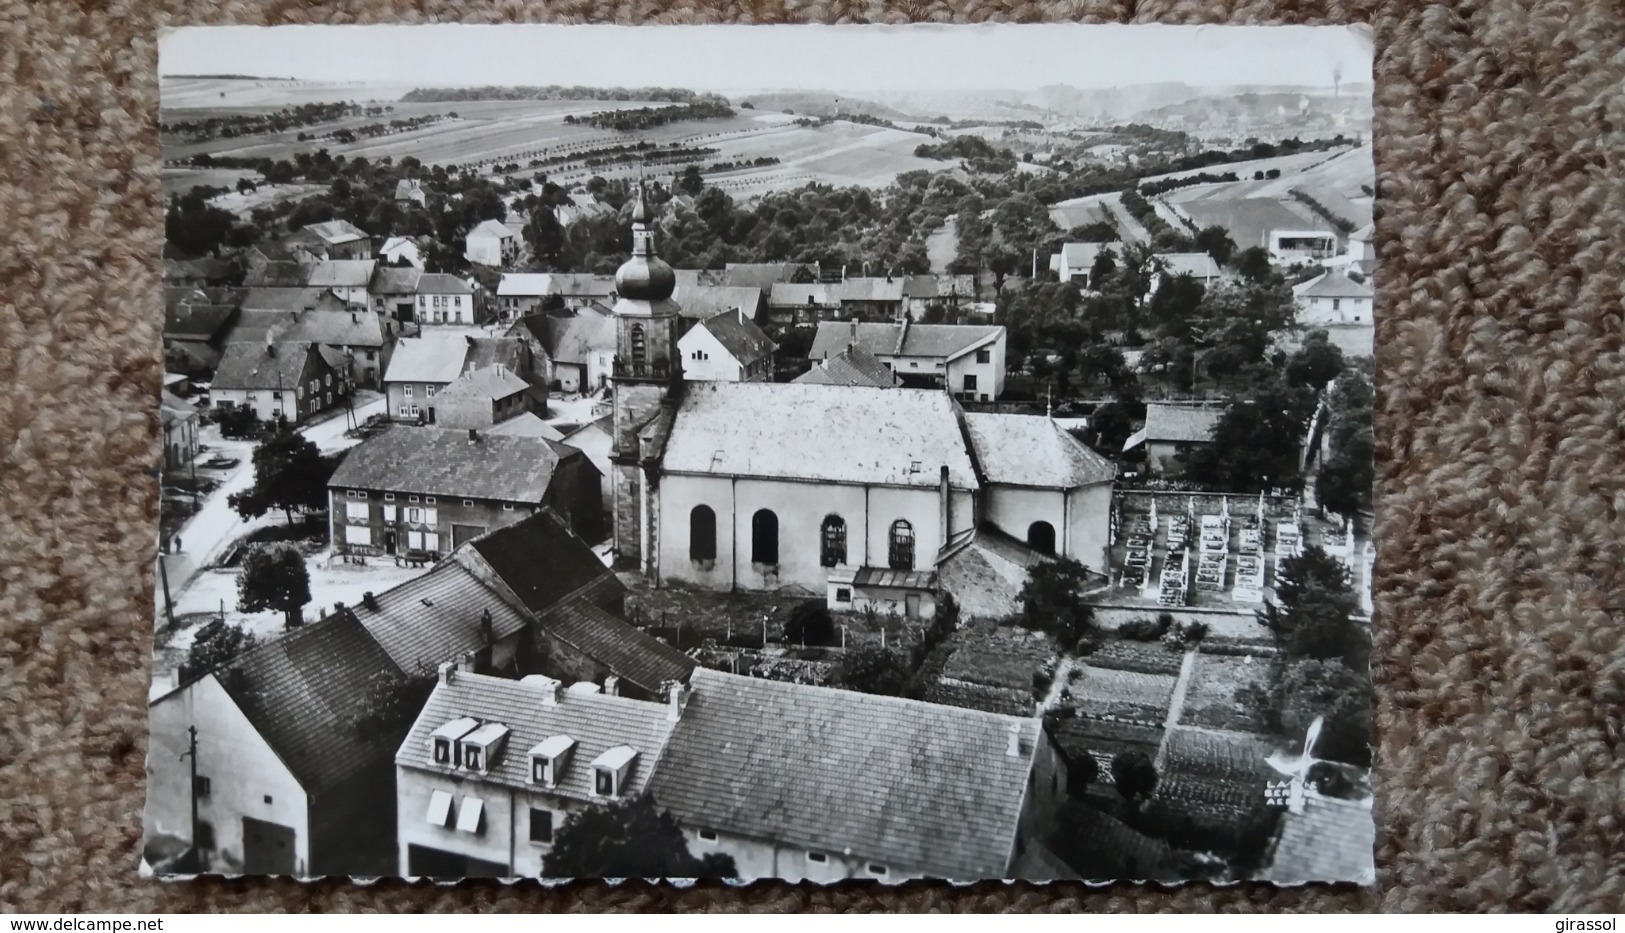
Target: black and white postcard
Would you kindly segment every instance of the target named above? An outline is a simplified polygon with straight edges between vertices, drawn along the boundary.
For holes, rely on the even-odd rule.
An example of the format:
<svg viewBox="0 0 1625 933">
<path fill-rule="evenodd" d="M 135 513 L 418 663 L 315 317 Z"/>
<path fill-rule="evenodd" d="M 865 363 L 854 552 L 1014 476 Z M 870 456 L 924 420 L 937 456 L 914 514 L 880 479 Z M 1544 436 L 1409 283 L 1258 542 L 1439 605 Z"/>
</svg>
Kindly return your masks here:
<svg viewBox="0 0 1625 933">
<path fill-rule="evenodd" d="M 176 29 L 160 38 L 164 312 L 163 463 L 143 874 L 471 878 L 921 879 L 1374 881 L 1371 752 L 1374 220 L 1371 32 L 1363 27 L 981 26 L 382 26 Z"/>
</svg>

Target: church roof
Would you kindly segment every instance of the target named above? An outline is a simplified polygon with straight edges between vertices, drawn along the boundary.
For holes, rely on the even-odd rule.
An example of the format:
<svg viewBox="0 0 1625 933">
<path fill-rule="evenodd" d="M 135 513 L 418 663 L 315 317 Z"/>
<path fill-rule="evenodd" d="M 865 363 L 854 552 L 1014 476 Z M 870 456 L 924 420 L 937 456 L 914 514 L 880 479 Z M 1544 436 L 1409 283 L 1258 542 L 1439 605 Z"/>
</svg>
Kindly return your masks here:
<svg viewBox="0 0 1625 933">
<path fill-rule="evenodd" d="M 1070 489 L 1086 485 L 1108 482 L 1115 478 L 1115 466 L 1068 433 L 1047 416 L 991 413 L 966 413 L 965 418 L 967 431 L 978 460 L 989 483 Z"/>
<path fill-rule="evenodd" d="M 842 483 L 930 487 L 938 485 L 941 467 L 947 465 L 954 488 L 977 488 L 978 482 L 951 396 L 939 390 L 776 383 L 714 383 L 689 383 L 671 428 L 662 466 L 669 472 L 811 480 Z"/>
</svg>

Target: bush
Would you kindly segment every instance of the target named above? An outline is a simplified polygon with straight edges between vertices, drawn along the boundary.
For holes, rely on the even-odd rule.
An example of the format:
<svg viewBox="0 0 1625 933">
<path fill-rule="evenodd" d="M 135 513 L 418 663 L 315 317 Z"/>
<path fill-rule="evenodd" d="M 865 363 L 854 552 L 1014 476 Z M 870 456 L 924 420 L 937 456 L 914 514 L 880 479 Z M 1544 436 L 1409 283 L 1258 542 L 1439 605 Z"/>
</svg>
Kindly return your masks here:
<svg viewBox="0 0 1625 933">
<path fill-rule="evenodd" d="M 1102 642 L 1098 635 L 1090 634 L 1084 636 L 1077 641 L 1074 647 L 1074 654 L 1078 657 L 1085 657 L 1095 654 L 1102 646 Z"/>
<path fill-rule="evenodd" d="M 821 600 L 808 600 L 797 605 L 792 611 L 784 627 L 785 642 L 810 646 L 829 646 L 838 644 L 836 630 L 825 602 Z"/>
<path fill-rule="evenodd" d="M 1121 637 L 1136 641 L 1150 642 L 1159 640 L 1166 631 L 1159 622 L 1151 619 L 1143 618 L 1123 623 L 1117 627 L 1117 632 Z"/>
<path fill-rule="evenodd" d="M 1053 678 L 1048 674 L 1042 671 L 1035 671 L 1032 677 L 1032 684 L 1034 693 L 1036 697 L 1042 697 L 1047 691 L 1053 682 Z"/>
<path fill-rule="evenodd" d="M 1114 783 L 1118 791 L 1126 800 L 1148 799 L 1154 791 L 1158 782 L 1158 775 L 1150 758 L 1145 752 L 1135 750 L 1119 752 L 1112 760 L 1111 769 Z"/>
</svg>

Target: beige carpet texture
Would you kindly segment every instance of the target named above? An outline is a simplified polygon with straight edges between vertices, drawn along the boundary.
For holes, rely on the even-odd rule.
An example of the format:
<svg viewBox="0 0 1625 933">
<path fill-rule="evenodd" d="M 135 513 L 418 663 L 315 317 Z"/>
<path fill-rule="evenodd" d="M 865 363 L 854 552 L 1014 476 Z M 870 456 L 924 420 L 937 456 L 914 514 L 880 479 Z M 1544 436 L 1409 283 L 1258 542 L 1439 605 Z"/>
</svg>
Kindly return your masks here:
<svg viewBox="0 0 1625 933">
<path fill-rule="evenodd" d="M 0 0 L 0 910 L 37 912 L 350 911 L 1249 911 L 1625 911 L 1625 425 L 1625 298 L 1625 6 L 1618 0 L 1471 0 L 1450 4 L 1329 0 L 916 0 L 893 5 L 824 0 L 455 3 L 448 0 L 226 0 Z M 166 883 L 139 879 L 159 451 L 155 402 L 161 378 L 159 257 L 162 237 L 156 31 L 164 25 L 469 21 L 612 21 L 626 23 L 992 21 L 1371 24 L 1375 32 L 1378 290 L 1377 887 L 983 885 L 678 887 L 582 883 L 563 887 L 230 880 Z"/>
</svg>

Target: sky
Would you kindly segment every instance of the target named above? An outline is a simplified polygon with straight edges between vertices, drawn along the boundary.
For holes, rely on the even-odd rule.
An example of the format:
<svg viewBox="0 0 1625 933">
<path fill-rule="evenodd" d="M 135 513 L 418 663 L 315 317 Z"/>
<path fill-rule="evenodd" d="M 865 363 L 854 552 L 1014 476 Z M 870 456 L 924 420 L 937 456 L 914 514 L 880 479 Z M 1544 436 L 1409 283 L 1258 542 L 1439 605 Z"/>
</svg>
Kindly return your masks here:
<svg viewBox="0 0 1625 933">
<path fill-rule="evenodd" d="M 1373 51 L 1369 30 L 1362 27 L 1256 27 L 1041 24 L 950 26 L 714 26 L 634 27 L 593 25 L 188 27 L 166 31 L 160 38 L 160 74 L 228 74 L 421 86 L 504 85 L 667 86 L 716 91 L 791 89 L 843 91 L 1028 90 L 1061 83 L 1084 89 L 1171 81 L 1206 87 L 1258 84 L 1330 87 L 1337 69 L 1344 84 L 1370 83 Z"/>
</svg>

